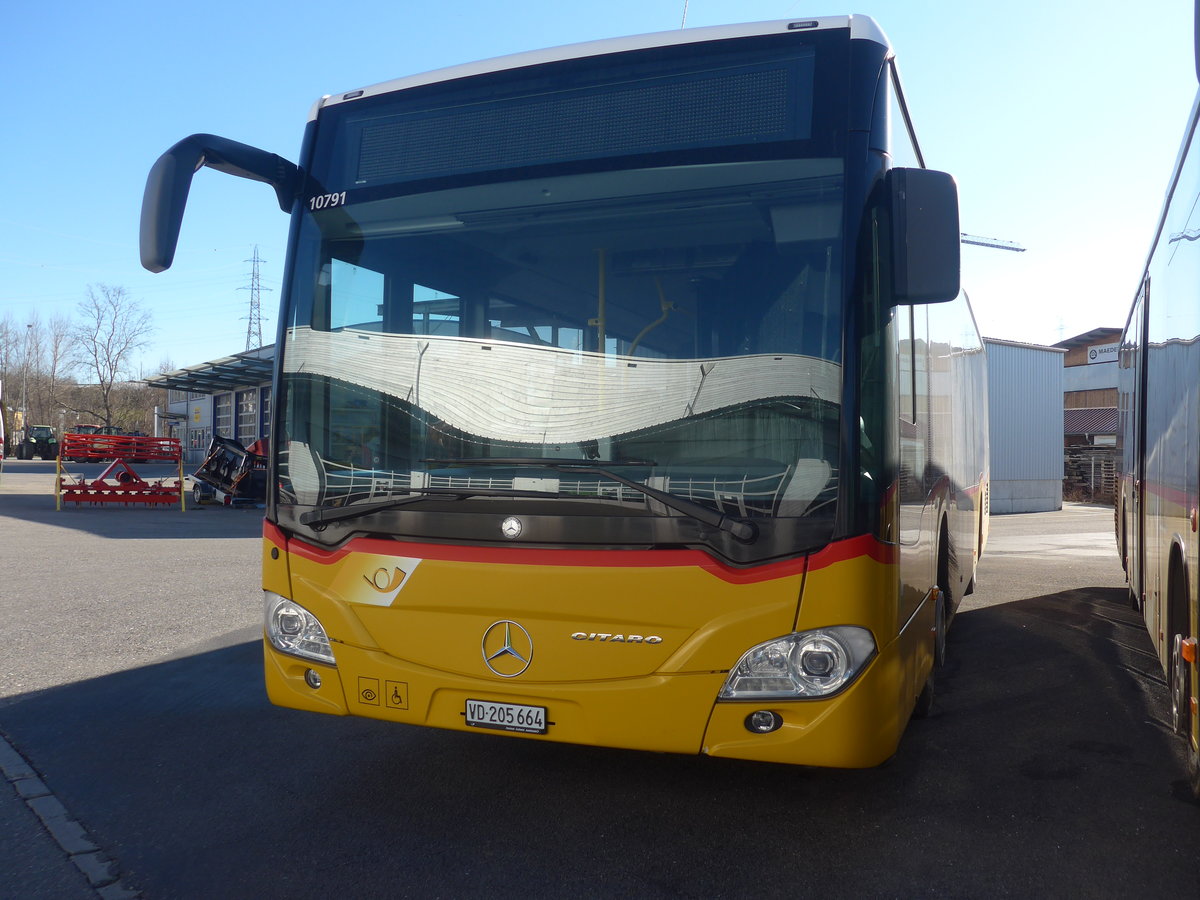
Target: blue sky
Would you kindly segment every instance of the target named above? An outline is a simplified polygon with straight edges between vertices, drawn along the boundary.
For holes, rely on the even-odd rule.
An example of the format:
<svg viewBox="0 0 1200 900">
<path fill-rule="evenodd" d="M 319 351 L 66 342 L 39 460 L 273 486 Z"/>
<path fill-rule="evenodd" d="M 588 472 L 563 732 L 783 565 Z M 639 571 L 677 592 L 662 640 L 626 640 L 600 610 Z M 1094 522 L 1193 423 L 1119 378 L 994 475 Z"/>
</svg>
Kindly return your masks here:
<svg viewBox="0 0 1200 900">
<path fill-rule="evenodd" d="M 89 284 L 120 285 L 151 312 L 158 330 L 141 363 L 148 375 L 166 360 L 180 367 L 240 351 L 245 345 L 253 247 L 262 258 L 264 341 L 273 339 L 288 224 L 268 187 L 205 170 L 196 177 L 174 266 L 158 276 L 140 269 L 137 224 L 146 173 L 162 150 L 194 131 L 217 133 L 296 160 L 307 112 L 317 97 L 457 63 L 542 47 L 681 27 L 684 0 L 616 0 L 588 5 L 540 0 L 461 0 L 453 4 L 363 0 L 350 4 L 211 0 L 198 6 L 124 0 L 98 4 L 70 0 L 57 4 L 19 4 L 5 12 L 0 36 L 0 78 L 7 89 L 0 144 L 0 315 L 10 311 L 17 320 L 73 313 Z M 964 231 L 1018 242 L 1029 249 L 1023 254 L 964 247 L 964 279 L 984 335 L 1046 344 L 1100 326 L 1121 326 L 1137 285 L 1196 88 L 1192 57 L 1192 0 L 1144 0 L 1136 5 L 1098 0 L 1011 0 L 1007 3 L 866 0 L 851 8 L 791 0 L 688 0 L 687 26 L 856 13 L 874 16 L 894 44 L 928 165 L 954 173 L 959 183 Z"/>
</svg>

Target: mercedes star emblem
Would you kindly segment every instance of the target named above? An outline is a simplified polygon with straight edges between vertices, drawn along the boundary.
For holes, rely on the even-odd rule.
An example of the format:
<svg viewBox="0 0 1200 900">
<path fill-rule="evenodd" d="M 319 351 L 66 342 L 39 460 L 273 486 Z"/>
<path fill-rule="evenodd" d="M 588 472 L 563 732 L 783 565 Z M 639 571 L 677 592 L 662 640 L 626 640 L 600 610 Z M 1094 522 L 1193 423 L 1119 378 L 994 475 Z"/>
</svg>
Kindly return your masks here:
<svg viewBox="0 0 1200 900">
<path fill-rule="evenodd" d="M 511 540 L 519 537 L 523 529 L 521 520 L 510 515 L 501 522 L 501 530 L 504 537 Z"/>
<path fill-rule="evenodd" d="M 482 651 L 484 662 L 491 671 L 501 677 L 510 678 L 520 675 L 529 667 L 533 653 L 533 647 L 530 635 L 522 626 L 512 620 L 500 620 L 488 627 L 483 636 Z"/>
</svg>

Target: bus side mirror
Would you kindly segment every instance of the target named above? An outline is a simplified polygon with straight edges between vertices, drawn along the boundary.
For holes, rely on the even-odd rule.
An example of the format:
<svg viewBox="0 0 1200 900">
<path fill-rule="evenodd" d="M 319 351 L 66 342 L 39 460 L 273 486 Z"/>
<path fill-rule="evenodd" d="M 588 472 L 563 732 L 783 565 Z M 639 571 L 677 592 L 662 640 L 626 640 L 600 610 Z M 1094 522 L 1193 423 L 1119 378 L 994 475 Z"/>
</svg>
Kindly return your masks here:
<svg viewBox="0 0 1200 900">
<path fill-rule="evenodd" d="M 956 298 L 960 291 L 961 250 L 957 188 L 952 176 L 946 173 L 918 168 L 894 168 L 887 173 L 892 223 L 892 240 L 893 302 L 897 304 L 922 304 L 948 301 Z"/>
<path fill-rule="evenodd" d="M 142 265 L 151 272 L 160 272 L 170 267 L 176 250 L 183 215 L 193 175 L 204 165 L 226 173 L 266 183 L 274 188 L 282 211 L 290 212 L 300 184 L 299 169 L 289 161 L 253 147 L 210 134 L 195 134 L 176 143 L 157 160 L 148 176 L 143 199 L 140 228 L 140 253 Z"/>
</svg>

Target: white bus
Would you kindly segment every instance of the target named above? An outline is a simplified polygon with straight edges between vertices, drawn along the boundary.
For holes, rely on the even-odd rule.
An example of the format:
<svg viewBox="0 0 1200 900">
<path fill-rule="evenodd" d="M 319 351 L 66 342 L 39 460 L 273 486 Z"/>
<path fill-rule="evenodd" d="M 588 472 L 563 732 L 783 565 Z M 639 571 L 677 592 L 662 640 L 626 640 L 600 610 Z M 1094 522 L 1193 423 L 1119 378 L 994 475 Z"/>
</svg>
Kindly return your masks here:
<svg viewBox="0 0 1200 900">
<path fill-rule="evenodd" d="M 1115 536 L 1129 583 L 1132 604 L 1141 611 L 1167 677 L 1173 729 L 1185 740 L 1189 784 L 1193 794 L 1200 800 L 1200 684 L 1197 673 L 1198 605 L 1200 601 L 1200 288 L 1200 148 L 1195 141 L 1200 104 L 1199 92 L 1192 108 L 1143 275 L 1123 333 L 1119 359 L 1120 464 Z"/>
</svg>

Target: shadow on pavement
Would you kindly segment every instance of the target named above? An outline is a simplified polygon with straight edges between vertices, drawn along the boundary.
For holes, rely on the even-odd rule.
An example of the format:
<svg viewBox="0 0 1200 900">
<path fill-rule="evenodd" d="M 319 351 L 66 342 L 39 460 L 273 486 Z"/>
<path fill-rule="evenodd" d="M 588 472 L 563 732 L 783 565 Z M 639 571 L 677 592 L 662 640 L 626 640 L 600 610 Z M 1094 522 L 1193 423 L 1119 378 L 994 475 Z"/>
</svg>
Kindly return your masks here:
<svg viewBox="0 0 1200 900">
<path fill-rule="evenodd" d="M 934 717 L 912 723 L 897 755 L 878 770 L 819 770 L 607 750 L 302 714 L 269 706 L 261 687 L 261 646 L 246 642 L 9 700 L 0 709 L 0 726 L 121 868 L 125 882 L 153 897 L 496 896 L 555 895 L 669 897 L 820 894 L 826 896 L 1165 896 L 1200 877 L 1197 854 L 1179 851 L 1184 834 L 1195 834 L 1197 809 L 1172 792 L 1183 761 L 1163 729 L 1165 690 L 1139 621 L 1117 589 L 1082 589 L 964 612 L 955 623 Z"/>
<path fill-rule="evenodd" d="M 194 507 L 189 496 L 186 511 L 177 506 L 151 507 L 110 504 L 96 506 L 68 504 L 58 511 L 53 494 L 2 494 L 0 498 L 0 523 L 10 520 L 17 523 L 42 525 L 80 531 L 107 538 L 121 539 L 204 538 L 233 538 L 258 536 L 262 534 L 263 510 L 251 508 L 236 508 L 213 505 Z"/>
</svg>

